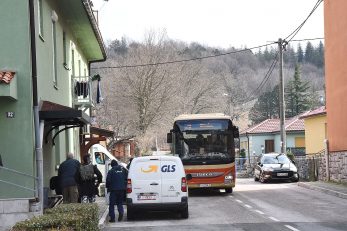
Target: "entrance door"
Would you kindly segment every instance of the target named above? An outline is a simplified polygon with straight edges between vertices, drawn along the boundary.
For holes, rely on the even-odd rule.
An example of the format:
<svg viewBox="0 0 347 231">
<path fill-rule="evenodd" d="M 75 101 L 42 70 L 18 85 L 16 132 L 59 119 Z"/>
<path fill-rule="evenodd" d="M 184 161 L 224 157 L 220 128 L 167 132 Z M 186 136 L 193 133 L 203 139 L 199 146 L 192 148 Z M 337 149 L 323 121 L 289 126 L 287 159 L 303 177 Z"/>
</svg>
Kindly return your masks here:
<svg viewBox="0 0 347 231">
<path fill-rule="evenodd" d="M 274 140 L 265 140 L 265 153 L 275 152 L 274 151 Z"/>
</svg>

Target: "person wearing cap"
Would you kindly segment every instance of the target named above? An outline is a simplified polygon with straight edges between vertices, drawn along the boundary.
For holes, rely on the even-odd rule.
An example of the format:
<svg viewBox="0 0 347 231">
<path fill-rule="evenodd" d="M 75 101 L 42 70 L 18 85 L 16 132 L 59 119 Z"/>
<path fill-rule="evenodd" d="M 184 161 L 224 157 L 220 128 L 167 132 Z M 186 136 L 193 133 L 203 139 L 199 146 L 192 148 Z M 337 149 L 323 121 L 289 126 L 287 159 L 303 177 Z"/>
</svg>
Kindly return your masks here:
<svg viewBox="0 0 347 231">
<path fill-rule="evenodd" d="M 108 192 L 110 192 L 109 201 L 109 215 L 110 219 L 109 222 L 115 222 L 115 215 L 114 206 L 117 205 L 118 212 L 119 214 L 118 221 L 121 221 L 123 219 L 124 209 L 122 204 L 124 199 L 124 193 L 126 189 L 126 185 L 127 177 L 126 171 L 122 166 L 118 164 L 116 160 L 112 160 L 111 163 L 111 167 L 112 167 L 108 172 L 106 179 L 106 187 Z"/>
</svg>

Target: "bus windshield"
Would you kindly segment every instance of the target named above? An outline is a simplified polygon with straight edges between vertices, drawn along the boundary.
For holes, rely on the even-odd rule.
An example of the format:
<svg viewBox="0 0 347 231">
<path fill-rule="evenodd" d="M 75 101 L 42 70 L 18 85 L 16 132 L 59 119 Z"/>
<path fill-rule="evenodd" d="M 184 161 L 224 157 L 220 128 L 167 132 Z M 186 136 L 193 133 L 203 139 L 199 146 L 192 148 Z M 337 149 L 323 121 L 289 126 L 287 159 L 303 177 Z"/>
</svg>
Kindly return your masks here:
<svg viewBox="0 0 347 231">
<path fill-rule="evenodd" d="M 186 121 L 176 121 L 176 124 L 179 131 L 177 131 L 176 136 L 175 148 L 181 159 L 184 164 L 218 164 L 229 163 L 234 161 L 233 139 L 232 133 L 229 130 L 229 120 L 188 120 Z"/>
</svg>

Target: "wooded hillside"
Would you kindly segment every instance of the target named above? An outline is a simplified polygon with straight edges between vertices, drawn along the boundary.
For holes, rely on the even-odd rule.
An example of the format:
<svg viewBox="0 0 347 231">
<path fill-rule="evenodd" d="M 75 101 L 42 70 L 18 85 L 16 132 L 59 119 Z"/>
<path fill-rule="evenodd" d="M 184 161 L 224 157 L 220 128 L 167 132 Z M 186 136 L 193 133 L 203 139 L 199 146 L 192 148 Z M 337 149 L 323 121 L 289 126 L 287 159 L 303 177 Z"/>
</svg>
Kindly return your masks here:
<svg viewBox="0 0 347 231">
<path fill-rule="evenodd" d="M 166 134 L 171 128 L 174 117 L 183 113 L 200 113 L 221 112 L 233 115 L 235 124 L 242 130 L 257 121 L 253 118 L 277 117 L 276 112 L 260 116 L 262 110 L 268 110 L 261 107 L 253 108 L 253 106 L 259 104 L 258 99 L 270 97 L 263 95 L 272 93 L 279 81 L 277 64 L 271 75 L 262 87 L 259 87 L 267 73 L 277 54 L 277 48 L 276 44 L 260 50 L 248 50 L 237 53 L 231 53 L 242 49 L 236 48 L 224 49 L 209 47 L 196 43 L 186 43 L 169 39 L 165 33 L 151 33 L 146 34 L 144 41 L 140 43 L 131 41 L 124 38 L 120 41 L 116 40 L 110 43 L 107 49 L 108 53 L 108 61 L 92 65 L 92 75 L 100 74 L 103 101 L 97 105 L 97 122 L 101 127 L 115 131 L 117 136 L 135 135 L 143 152 L 153 147 L 156 136 L 161 147 L 166 143 Z M 289 44 L 284 54 L 284 72 L 286 86 L 294 80 L 295 67 L 298 68 L 300 81 L 307 84 L 307 94 L 310 100 L 306 108 L 315 108 L 319 103 L 319 94 L 324 88 L 324 47 L 322 42 L 316 47 L 308 42 L 303 44 L 297 43 Z M 156 65 L 152 64 L 191 59 L 196 60 Z M 202 57 L 220 55 L 221 56 L 199 59 Z M 251 118 L 248 117 L 251 110 Z M 222 55 L 226 53 L 232 54 Z"/>
</svg>

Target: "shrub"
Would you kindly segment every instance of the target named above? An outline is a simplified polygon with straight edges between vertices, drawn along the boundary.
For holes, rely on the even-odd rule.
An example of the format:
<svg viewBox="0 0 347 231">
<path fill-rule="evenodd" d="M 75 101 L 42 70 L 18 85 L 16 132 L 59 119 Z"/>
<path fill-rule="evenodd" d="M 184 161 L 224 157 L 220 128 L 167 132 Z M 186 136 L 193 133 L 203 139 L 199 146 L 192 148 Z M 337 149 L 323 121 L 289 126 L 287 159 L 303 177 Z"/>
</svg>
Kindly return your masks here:
<svg viewBox="0 0 347 231">
<path fill-rule="evenodd" d="M 27 220 L 17 223 L 12 229 L 13 231 L 32 230 L 38 231 L 41 230 L 60 230 L 65 231 L 76 230 L 80 231 L 85 230 L 91 231 L 98 230 L 98 208 L 96 204 L 63 204 L 54 208 L 46 210 L 44 215 L 40 216 Z"/>
</svg>

